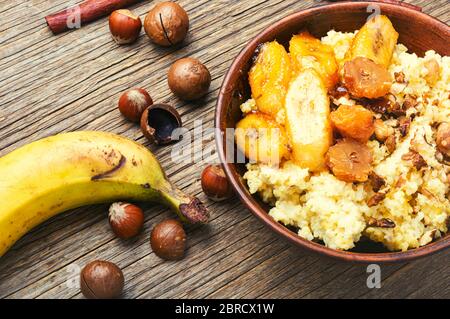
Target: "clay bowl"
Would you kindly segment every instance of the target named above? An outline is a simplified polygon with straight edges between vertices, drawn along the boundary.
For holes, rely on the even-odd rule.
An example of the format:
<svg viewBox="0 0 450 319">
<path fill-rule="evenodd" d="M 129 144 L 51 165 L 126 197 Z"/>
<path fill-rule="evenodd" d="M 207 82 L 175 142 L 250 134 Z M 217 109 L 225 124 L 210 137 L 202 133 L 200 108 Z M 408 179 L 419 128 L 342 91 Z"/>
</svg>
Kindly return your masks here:
<svg viewBox="0 0 450 319">
<path fill-rule="evenodd" d="M 219 155 L 226 174 L 238 196 L 249 210 L 273 231 L 298 246 L 307 250 L 346 261 L 369 263 L 396 262 L 405 262 L 432 254 L 442 250 L 450 246 L 450 234 L 425 246 L 404 252 L 389 252 L 380 245 L 369 242 L 360 243 L 351 251 L 338 251 L 301 238 L 294 232 L 271 218 L 267 213 L 269 208 L 256 197 L 250 194 L 242 177 L 244 170 L 244 164 L 235 164 L 235 146 L 232 136 L 227 138 L 225 132 L 227 128 L 233 128 L 242 115 L 238 106 L 250 96 L 247 77 L 254 53 L 259 44 L 276 39 L 279 43 L 286 45 L 292 35 L 306 28 L 317 37 L 324 36 L 329 30 L 334 29 L 338 31 L 353 31 L 360 28 L 365 22 L 369 14 L 367 10 L 369 2 L 342 2 L 309 9 L 292 14 L 272 25 L 255 37 L 241 52 L 235 59 L 225 78 L 218 97 L 215 120 L 220 132 L 216 137 Z M 390 4 L 377 3 L 382 13 L 390 18 L 400 35 L 399 42 L 407 46 L 409 50 L 421 56 L 428 50 L 432 49 L 442 55 L 450 55 L 450 48 L 448 44 L 450 37 L 450 28 L 445 24 L 421 12 L 402 6 Z"/>
</svg>

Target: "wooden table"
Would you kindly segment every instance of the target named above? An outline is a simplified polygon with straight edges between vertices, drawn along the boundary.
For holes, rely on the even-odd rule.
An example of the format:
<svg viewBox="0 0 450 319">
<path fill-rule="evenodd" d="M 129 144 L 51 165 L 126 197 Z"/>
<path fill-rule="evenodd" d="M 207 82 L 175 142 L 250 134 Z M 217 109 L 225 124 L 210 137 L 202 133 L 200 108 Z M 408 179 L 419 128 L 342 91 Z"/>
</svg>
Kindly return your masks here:
<svg viewBox="0 0 450 319">
<path fill-rule="evenodd" d="M 116 239 L 110 230 L 107 219 L 107 205 L 81 208 L 55 217 L 26 235 L 0 261 L 0 297 L 15 298 L 82 298 L 76 283 L 77 273 L 87 262 L 100 258 L 115 262 L 123 269 L 126 279 L 125 298 L 265 298 L 361 297 L 368 298 L 393 297 L 450 297 L 450 250 L 412 263 L 382 266 L 382 289 L 368 289 L 366 267 L 310 256 L 271 233 L 235 199 L 225 203 L 211 203 L 201 192 L 199 175 L 205 163 L 175 164 L 170 161 L 170 147 L 152 148 L 173 181 L 187 192 L 197 195 L 206 202 L 213 215 L 208 227 L 188 227 L 188 256 L 180 262 L 164 262 L 152 253 L 149 243 L 150 229 L 158 222 L 174 215 L 163 207 L 147 205 L 145 228 L 141 236 L 128 242 Z M 216 97 L 224 75 L 232 60 L 249 40 L 265 27 L 291 13 L 315 5 L 320 1 L 274 0 L 237 1 L 233 0 L 187 0 L 177 1 L 188 11 L 191 21 L 191 29 L 186 43 L 178 48 L 160 48 L 151 44 L 143 31 L 136 45 L 118 47 L 111 39 L 105 18 L 76 31 L 53 36 L 45 24 L 44 16 L 81 1 L 51 0 L 0 1 L 0 156 L 20 146 L 40 138 L 65 131 L 84 130 L 105 130 L 129 137 L 147 145 L 138 127 L 123 119 L 116 107 L 120 93 L 131 87 L 139 86 L 147 88 L 155 101 L 172 103 L 179 109 L 186 127 L 192 130 L 195 120 L 202 119 L 205 127 L 212 127 Z M 193 56 L 205 62 L 212 74 L 211 94 L 199 105 L 181 102 L 170 93 L 166 81 L 166 73 L 172 61 L 185 56 Z M 425 12 L 449 24 L 450 18 L 450 4 L 447 0 L 431 1 L 409 1 L 423 7 Z M 131 8 L 143 18 L 154 3 L 147 1 Z M 214 147 L 214 140 L 207 137 L 203 147 Z"/>
</svg>

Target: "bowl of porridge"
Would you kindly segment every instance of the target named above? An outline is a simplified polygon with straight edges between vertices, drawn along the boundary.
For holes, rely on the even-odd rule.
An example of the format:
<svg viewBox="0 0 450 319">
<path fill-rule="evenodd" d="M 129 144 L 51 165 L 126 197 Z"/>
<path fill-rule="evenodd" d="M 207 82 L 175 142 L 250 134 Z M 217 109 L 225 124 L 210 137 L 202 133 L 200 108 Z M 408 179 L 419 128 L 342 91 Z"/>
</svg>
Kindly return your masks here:
<svg viewBox="0 0 450 319">
<path fill-rule="evenodd" d="M 368 13 L 369 2 L 346 2 L 313 8 L 290 15 L 267 28 L 250 42 L 235 59 L 225 78 L 219 95 L 216 112 L 216 124 L 221 133 L 217 135 L 218 150 L 225 172 L 237 194 L 248 209 L 272 230 L 302 248 L 342 260 L 361 262 L 383 262 L 406 261 L 425 256 L 450 246 L 449 226 L 450 206 L 450 49 L 447 44 L 450 38 L 450 29 L 446 24 L 413 9 L 397 5 L 377 3 L 379 11 Z"/>
</svg>

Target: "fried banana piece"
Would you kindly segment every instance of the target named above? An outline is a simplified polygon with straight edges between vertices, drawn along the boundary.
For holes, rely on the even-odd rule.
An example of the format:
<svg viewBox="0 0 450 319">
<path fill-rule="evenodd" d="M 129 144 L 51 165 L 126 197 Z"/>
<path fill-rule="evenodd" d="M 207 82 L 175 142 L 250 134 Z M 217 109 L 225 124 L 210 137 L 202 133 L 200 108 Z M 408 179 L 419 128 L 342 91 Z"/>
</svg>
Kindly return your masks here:
<svg viewBox="0 0 450 319">
<path fill-rule="evenodd" d="M 364 57 L 370 59 L 374 62 L 386 68 L 389 66 L 397 40 L 399 35 L 394 28 L 390 20 L 385 15 L 376 15 L 368 21 L 366 23 L 357 33 L 353 40 L 350 48 L 346 54 L 346 60 L 350 60 L 359 57 Z"/>
<path fill-rule="evenodd" d="M 249 73 L 249 81 L 251 89 L 252 97 L 256 102 L 258 110 L 275 118 L 278 112 L 283 106 L 287 90 L 291 77 L 291 62 L 288 54 L 284 47 L 275 41 L 263 44 L 254 64 Z"/>
<path fill-rule="evenodd" d="M 301 71 L 297 77 L 292 81 L 287 93 L 285 106 L 286 114 L 286 129 L 291 145 L 293 159 L 297 164 L 314 172 L 323 170 L 325 167 L 325 155 L 333 141 L 332 128 L 329 117 L 330 113 L 329 100 L 326 89 L 321 78 L 315 70 L 311 69 L 307 69 Z"/>
<path fill-rule="evenodd" d="M 338 67 L 333 48 L 328 45 L 324 44 L 318 39 L 312 36 L 309 32 L 306 31 L 292 37 L 290 41 L 289 51 L 290 51 L 292 62 L 292 67 L 294 74 L 298 74 L 298 72 L 306 68 L 313 68 L 322 78 L 326 88 L 329 89 L 333 88 L 339 80 L 338 71 Z"/>
<path fill-rule="evenodd" d="M 282 159 L 289 156 L 288 139 L 284 127 L 280 125 L 269 116 L 258 112 L 256 113 L 250 113 L 237 123 L 235 133 L 235 138 L 238 148 L 244 153 L 246 157 L 255 162 L 273 165 L 278 165 Z"/>
</svg>

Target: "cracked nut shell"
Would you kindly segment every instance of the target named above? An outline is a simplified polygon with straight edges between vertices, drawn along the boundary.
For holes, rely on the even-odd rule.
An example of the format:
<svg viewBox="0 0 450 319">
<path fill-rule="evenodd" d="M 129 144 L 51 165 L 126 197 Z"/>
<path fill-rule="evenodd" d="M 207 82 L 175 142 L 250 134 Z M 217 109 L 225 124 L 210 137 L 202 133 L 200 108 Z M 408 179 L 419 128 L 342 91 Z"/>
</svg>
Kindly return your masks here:
<svg viewBox="0 0 450 319">
<path fill-rule="evenodd" d="M 187 57 L 176 61 L 170 68 L 168 72 L 168 83 L 171 91 L 181 99 L 188 101 L 199 99 L 208 93 L 211 82 L 211 76 L 209 71 L 206 66 L 196 59 Z"/>
<path fill-rule="evenodd" d="M 120 297 L 124 287 L 124 277 L 120 268 L 113 263 L 101 260 L 96 260 L 86 265 L 81 272 L 80 277 L 80 286 L 82 294 L 89 299 L 111 299 Z"/>
<path fill-rule="evenodd" d="M 150 143 L 154 143 L 158 145 L 163 145 L 175 142 L 172 139 L 172 132 L 176 129 L 182 127 L 182 120 L 177 110 L 169 104 L 153 104 L 144 111 L 142 115 L 140 124 L 141 126 L 141 130 Z"/>
<path fill-rule="evenodd" d="M 163 259 L 168 260 L 178 260 L 184 257 L 186 242 L 186 234 L 181 223 L 179 221 L 172 219 L 168 219 L 156 225 L 152 231 L 150 238 L 150 243 L 153 250 L 156 255 Z"/>
<path fill-rule="evenodd" d="M 170 46 L 182 42 L 186 36 L 189 28 L 189 19 L 185 10 L 179 5 L 173 2 L 163 2 L 154 6 L 148 13 L 144 21 L 144 29 L 149 38 L 156 44 L 163 46 Z"/>
</svg>

